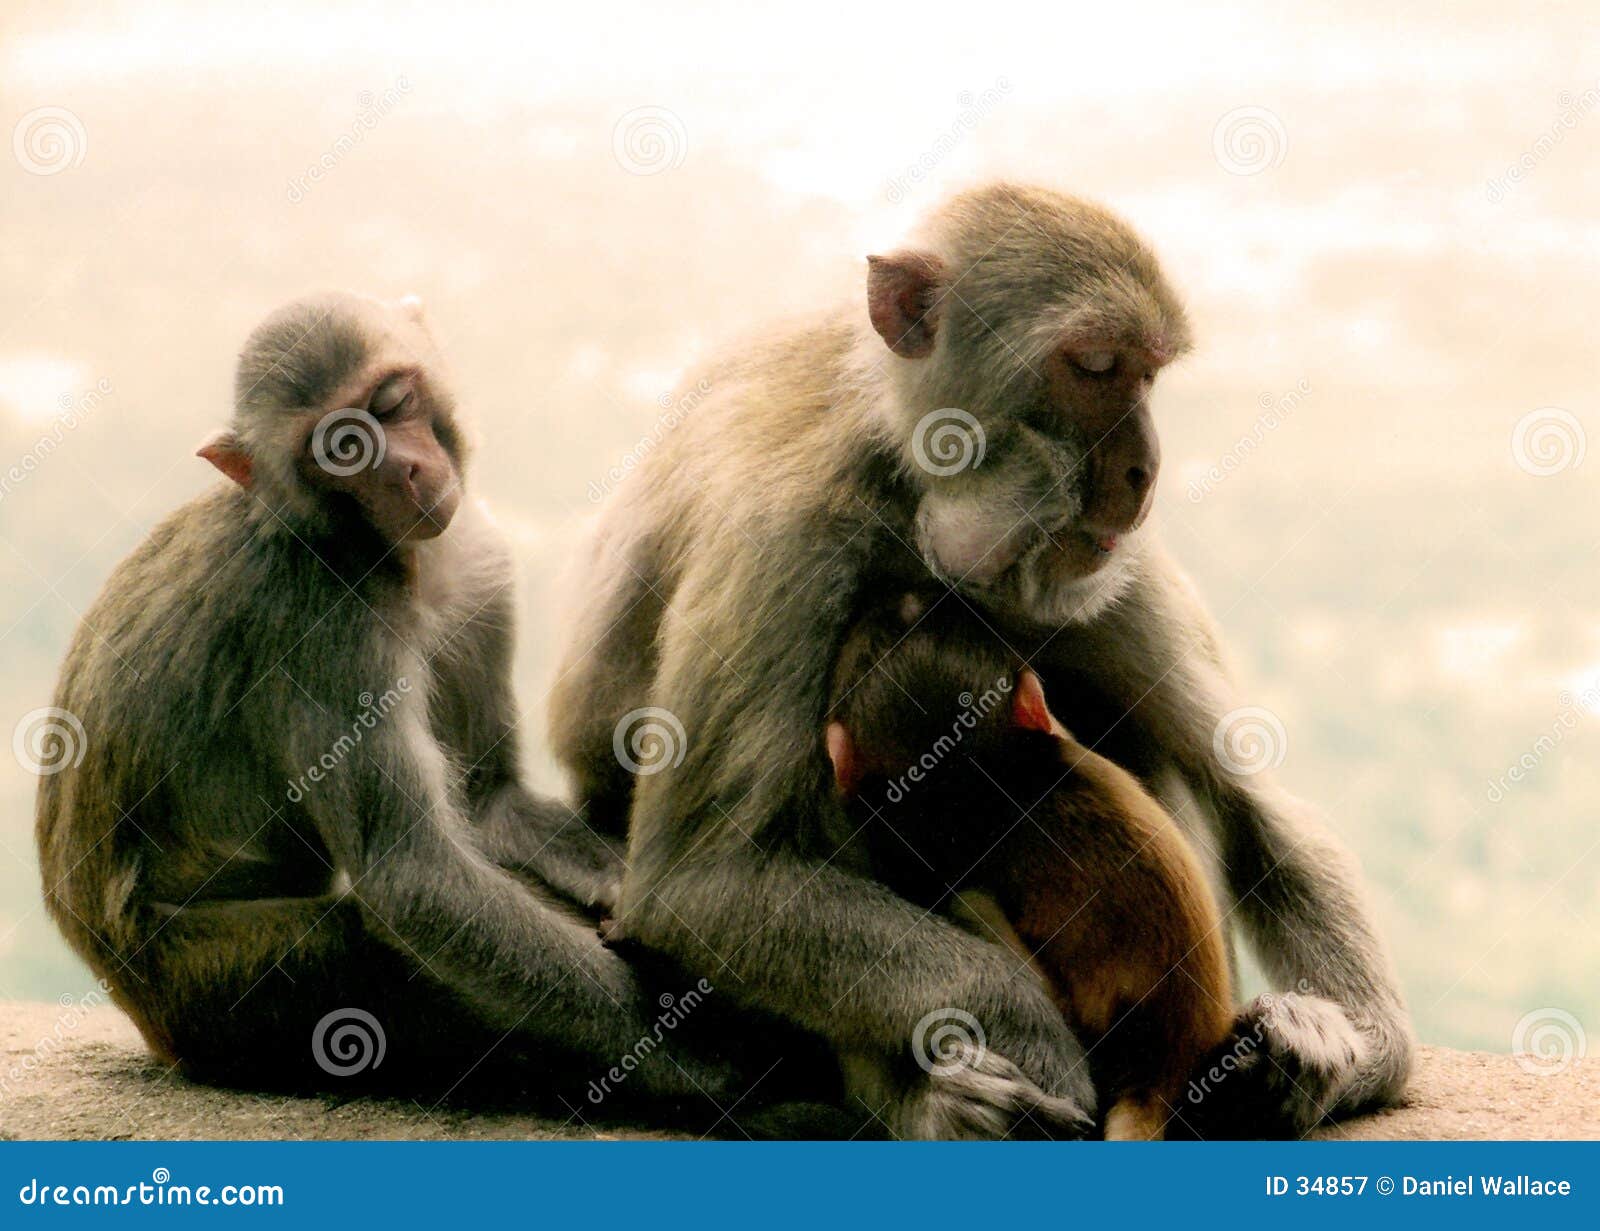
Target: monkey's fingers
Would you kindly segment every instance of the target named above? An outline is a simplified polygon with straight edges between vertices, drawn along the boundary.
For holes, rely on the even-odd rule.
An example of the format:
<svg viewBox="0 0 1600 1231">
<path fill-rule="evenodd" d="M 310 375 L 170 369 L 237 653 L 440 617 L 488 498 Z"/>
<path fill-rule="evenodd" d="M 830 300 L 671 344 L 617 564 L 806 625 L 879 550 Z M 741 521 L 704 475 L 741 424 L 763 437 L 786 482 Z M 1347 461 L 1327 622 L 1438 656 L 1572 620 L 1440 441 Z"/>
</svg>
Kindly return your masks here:
<svg viewBox="0 0 1600 1231">
<path fill-rule="evenodd" d="M 1192 1077 L 1182 1117 L 1196 1136 L 1208 1139 L 1291 1138 L 1303 1136 L 1326 1118 L 1359 1073 L 1369 1046 L 1338 1005 L 1315 996 L 1267 993 L 1240 1010 L 1229 1037 L 1202 1059 Z"/>
</svg>

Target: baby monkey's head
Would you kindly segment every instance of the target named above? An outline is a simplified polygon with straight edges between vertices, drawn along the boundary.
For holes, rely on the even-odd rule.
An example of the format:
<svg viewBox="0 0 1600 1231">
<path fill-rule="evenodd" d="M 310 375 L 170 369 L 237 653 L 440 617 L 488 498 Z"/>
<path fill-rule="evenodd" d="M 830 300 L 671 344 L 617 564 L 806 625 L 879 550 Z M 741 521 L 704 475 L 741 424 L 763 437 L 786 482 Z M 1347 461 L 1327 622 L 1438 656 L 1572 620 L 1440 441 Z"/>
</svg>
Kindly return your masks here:
<svg viewBox="0 0 1600 1231">
<path fill-rule="evenodd" d="M 961 598 L 951 590 L 931 586 L 894 593 L 863 611 L 847 635 L 834 670 L 824 739 L 838 788 L 848 797 L 866 794 L 897 804 L 912 784 L 928 783 L 937 788 L 962 789 L 967 778 L 1014 768 L 1018 757 L 1034 752 L 1047 757 L 1064 731 L 1046 705 L 1042 683 Z"/>
</svg>

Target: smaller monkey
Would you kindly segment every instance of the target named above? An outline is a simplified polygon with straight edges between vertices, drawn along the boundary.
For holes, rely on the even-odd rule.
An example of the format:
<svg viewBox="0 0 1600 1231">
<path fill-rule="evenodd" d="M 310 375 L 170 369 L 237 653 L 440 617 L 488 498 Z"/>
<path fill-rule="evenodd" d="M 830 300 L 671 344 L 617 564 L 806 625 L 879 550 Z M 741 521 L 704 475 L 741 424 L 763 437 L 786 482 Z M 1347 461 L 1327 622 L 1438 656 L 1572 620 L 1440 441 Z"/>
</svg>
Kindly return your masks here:
<svg viewBox="0 0 1600 1231">
<path fill-rule="evenodd" d="M 874 876 L 915 903 L 942 908 L 980 934 L 1011 946 L 1043 976 L 1070 1025 L 1086 1043 L 1097 1086 L 1107 1093 L 1106 1138 L 1160 1140 L 1196 1063 L 1230 1034 L 1233 1014 L 1228 961 L 1219 913 L 1200 866 L 1174 821 L 1128 772 L 1074 740 L 1050 712 L 1040 678 L 984 629 L 953 593 L 918 589 L 870 608 L 848 634 L 835 669 L 825 739 L 836 781 L 862 833 Z"/>
<path fill-rule="evenodd" d="M 449 1094 L 468 1079 L 497 1092 L 574 1097 L 634 1052 L 625 1099 L 688 1112 L 723 1108 L 748 1086 L 737 1058 L 775 1042 L 746 1021 L 725 1030 L 709 1007 L 664 1042 L 655 979 L 597 942 L 589 912 L 610 909 L 624 869 L 619 851 L 573 810 L 524 788 L 511 674 L 515 621 L 511 551 L 481 508 L 462 501 L 466 429 L 420 304 L 336 293 L 296 299 L 254 329 L 238 361 L 234 418 L 198 451 L 229 480 L 174 513 L 116 570 L 83 621 L 63 666 L 55 701 L 93 733 L 79 764 L 40 781 L 36 831 L 47 906 L 69 943 L 108 984 L 155 1054 L 197 1080 L 262 1088 L 325 1088 L 330 1077 Z M 351 1061 L 351 1018 L 367 1023 L 369 1069 Z"/>
</svg>

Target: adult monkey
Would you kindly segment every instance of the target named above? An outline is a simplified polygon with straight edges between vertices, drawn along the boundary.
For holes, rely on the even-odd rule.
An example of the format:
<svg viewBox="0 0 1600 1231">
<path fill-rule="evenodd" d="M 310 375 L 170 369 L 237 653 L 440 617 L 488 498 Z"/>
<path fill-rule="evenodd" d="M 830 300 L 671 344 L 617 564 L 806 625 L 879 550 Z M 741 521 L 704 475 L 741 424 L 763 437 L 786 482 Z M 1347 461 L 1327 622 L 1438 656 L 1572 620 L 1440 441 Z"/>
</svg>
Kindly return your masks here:
<svg viewBox="0 0 1600 1231">
<path fill-rule="evenodd" d="M 445 1093 L 468 1075 L 491 1075 L 496 1088 L 576 1093 L 615 1064 L 630 1066 L 623 1093 L 716 1112 L 743 1086 L 723 1035 L 710 1054 L 690 1041 L 718 1016 L 709 1006 L 663 1040 L 656 993 L 622 957 L 602 946 L 579 908 L 611 909 L 621 860 L 566 806 L 530 795 L 521 783 L 510 672 L 514 620 L 510 553 L 480 509 L 460 503 L 466 459 L 462 423 L 419 304 L 336 294 L 301 299 L 275 312 L 252 333 L 240 359 L 234 420 L 199 449 L 230 480 L 177 511 L 118 569 L 82 623 L 63 668 L 56 704 L 83 724 L 82 762 L 41 780 L 37 828 L 47 905 L 69 941 L 111 988 L 156 1053 L 198 1079 L 256 1086 L 320 1086 L 331 1073 Z"/>
<path fill-rule="evenodd" d="M 1235 1026 L 1253 1039 L 1251 1076 L 1234 1075 L 1218 1096 L 1257 1118 L 1233 1131 L 1294 1131 L 1400 1094 L 1411 1062 L 1410 1026 L 1386 954 L 1362 907 L 1351 858 L 1287 797 L 1222 761 L 1212 742 L 1232 704 L 1214 628 L 1184 576 L 1141 528 L 1160 462 L 1147 396 L 1158 369 L 1189 346 L 1185 318 L 1152 253 L 1126 225 L 1096 206 L 1043 189 L 998 184 L 959 195 L 934 212 L 907 249 L 869 260 L 866 321 L 855 306 L 712 363 L 694 414 L 648 459 L 605 517 L 588 577 L 585 609 L 552 702 L 555 744 L 600 819 L 630 828 L 622 923 L 628 934 L 709 972 L 737 995 L 823 1033 L 848 1055 L 874 1051 L 900 1067 L 884 1118 L 902 1136 L 1008 1131 L 1030 1116 L 1052 1131 L 1077 1132 L 1094 1101 L 1081 1053 L 1042 987 L 1001 951 L 894 897 L 870 880 L 832 795 L 820 731 L 832 659 L 861 596 L 931 572 L 954 583 L 1044 678 L 1068 726 L 1139 773 L 1210 856 L 1267 973 L 1290 993 L 1246 1007 Z M 913 1037 L 950 1008 L 976 1017 L 993 1057 L 1016 1064 L 986 1073 L 907 1063 Z M 639 709 L 669 710 L 687 733 L 681 762 L 634 782 L 612 750 Z"/>
</svg>

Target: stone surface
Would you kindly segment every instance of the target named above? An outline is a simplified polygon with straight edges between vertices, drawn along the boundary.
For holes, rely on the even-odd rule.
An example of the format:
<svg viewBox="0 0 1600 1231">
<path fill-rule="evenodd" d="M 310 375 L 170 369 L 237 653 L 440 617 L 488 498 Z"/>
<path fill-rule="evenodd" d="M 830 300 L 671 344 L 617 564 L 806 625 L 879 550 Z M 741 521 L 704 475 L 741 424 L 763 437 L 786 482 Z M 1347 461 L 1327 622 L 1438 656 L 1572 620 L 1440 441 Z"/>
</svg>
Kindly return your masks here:
<svg viewBox="0 0 1600 1231">
<path fill-rule="evenodd" d="M 208 1088 L 189 1083 L 148 1058 L 131 1023 L 109 1006 L 80 1012 L 46 1004 L 0 1003 L 0 1139 L 559 1139 L 584 1140 L 665 1136 L 648 1130 L 596 1130 L 575 1117 L 566 1123 L 523 1114 L 430 1108 L 407 1100 L 269 1096 Z M 1556 1074 L 1540 1076 L 1533 1060 L 1424 1047 L 1407 1106 L 1329 1128 L 1322 1135 L 1339 1139 L 1600 1139 L 1600 1062 L 1576 1060 Z"/>
</svg>

